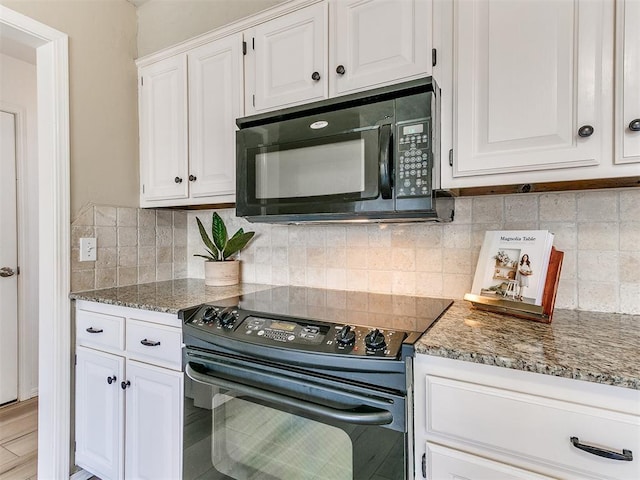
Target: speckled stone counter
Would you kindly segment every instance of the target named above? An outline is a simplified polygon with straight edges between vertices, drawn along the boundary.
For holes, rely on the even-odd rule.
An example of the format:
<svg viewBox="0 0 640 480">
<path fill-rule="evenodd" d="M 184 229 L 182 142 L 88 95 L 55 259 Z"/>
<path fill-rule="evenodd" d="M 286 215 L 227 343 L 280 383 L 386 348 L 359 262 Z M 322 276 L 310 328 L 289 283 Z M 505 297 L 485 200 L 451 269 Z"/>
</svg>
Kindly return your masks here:
<svg viewBox="0 0 640 480">
<path fill-rule="evenodd" d="M 225 287 L 210 287 L 205 285 L 203 279 L 180 279 L 126 286 L 97 290 L 71 293 L 69 298 L 77 300 L 84 300 L 108 304 L 168 313 L 177 313 L 180 309 L 256 291 L 272 288 L 272 285 L 256 284 L 242 284 Z"/>
<path fill-rule="evenodd" d="M 445 314 L 417 343 L 416 349 L 418 353 L 539 373 L 635 389 L 640 389 L 640 315 L 628 315 L 562 310 L 555 310 L 552 324 L 545 324 L 473 309 L 466 301 L 456 301 Z"/>
</svg>

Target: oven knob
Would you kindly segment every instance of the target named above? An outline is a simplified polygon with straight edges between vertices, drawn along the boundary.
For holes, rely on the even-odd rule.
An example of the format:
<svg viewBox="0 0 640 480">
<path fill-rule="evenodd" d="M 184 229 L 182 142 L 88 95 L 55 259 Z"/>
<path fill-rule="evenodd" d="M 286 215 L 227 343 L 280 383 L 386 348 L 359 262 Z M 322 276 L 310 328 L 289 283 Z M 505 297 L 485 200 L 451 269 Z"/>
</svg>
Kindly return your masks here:
<svg viewBox="0 0 640 480">
<path fill-rule="evenodd" d="M 207 307 L 204 312 L 202 318 L 203 323 L 209 323 L 213 321 L 215 319 L 216 315 L 215 309 L 212 307 Z"/>
<path fill-rule="evenodd" d="M 336 336 L 336 340 L 339 344 L 344 345 L 350 345 L 354 344 L 355 340 L 355 333 L 349 325 L 344 325 L 338 332 Z"/>
<path fill-rule="evenodd" d="M 368 333 L 365 337 L 365 344 L 368 349 L 373 350 L 379 350 L 384 349 L 386 345 L 384 335 L 379 329 L 375 329 Z"/>
<path fill-rule="evenodd" d="M 219 324 L 223 327 L 228 328 L 232 327 L 235 322 L 236 318 L 234 314 L 230 311 L 226 311 L 221 314 L 218 319 Z"/>
</svg>

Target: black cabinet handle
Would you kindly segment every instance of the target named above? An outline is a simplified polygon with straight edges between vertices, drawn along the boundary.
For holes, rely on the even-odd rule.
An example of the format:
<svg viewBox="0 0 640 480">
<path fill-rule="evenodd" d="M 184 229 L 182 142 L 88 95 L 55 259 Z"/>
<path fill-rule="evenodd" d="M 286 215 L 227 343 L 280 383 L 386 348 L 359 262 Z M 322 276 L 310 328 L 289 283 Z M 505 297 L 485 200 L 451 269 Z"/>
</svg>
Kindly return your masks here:
<svg viewBox="0 0 640 480">
<path fill-rule="evenodd" d="M 129 387 L 131 386 L 130 381 L 127 380 L 126 382 L 121 382 L 121 388 L 124 390 Z"/>
<path fill-rule="evenodd" d="M 317 72 L 313 72 L 312 77 L 311 75 L 312 80 L 317 81 L 319 81 L 321 77 L 319 73 L 319 72 L 315 71 Z"/>
<path fill-rule="evenodd" d="M 197 177 L 193 175 L 189 175 L 189 181 L 193 182 L 197 180 Z"/>
<path fill-rule="evenodd" d="M 632 120 L 629 124 L 629 130 L 633 131 L 635 132 L 640 131 L 640 118 Z"/>
<path fill-rule="evenodd" d="M 623 449 L 621 453 L 604 449 L 594 446 L 585 444 L 580 442 L 578 437 L 570 437 L 571 442 L 573 446 L 588 453 L 602 457 L 614 460 L 625 461 L 632 461 L 633 459 L 632 451 L 630 450 Z"/>
<path fill-rule="evenodd" d="M 177 177 L 176 175 L 175 180 L 174 178 L 175 183 L 179 184 L 183 181 L 181 177 Z"/>
<path fill-rule="evenodd" d="M 142 345 L 152 347 L 158 346 L 162 343 L 159 341 L 150 341 L 145 338 L 146 339 L 141 340 L 141 342 L 140 342 Z"/>
<path fill-rule="evenodd" d="M 584 125 L 578 129 L 578 135 L 583 138 L 591 136 L 594 132 L 594 127 L 590 125 Z"/>
<path fill-rule="evenodd" d="M 339 65 L 336 69 L 336 73 L 340 75 L 343 75 L 346 71 L 344 66 L 343 65 Z"/>
<path fill-rule="evenodd" d="M 110 384 L 114 383 L 117 379 L 115 375 L 114 376 L 110 377 L 112 376 L 107 377 L 107 381 L 109 385 Z"/>
<path fill-rule="evenodd" d="M 89 333 L 95 334 L 96 333 L 102 333 L 103 331 L 103 329 L 96 329 L 92 327 L 90 327 L 85 330 Z"/>
</svg>

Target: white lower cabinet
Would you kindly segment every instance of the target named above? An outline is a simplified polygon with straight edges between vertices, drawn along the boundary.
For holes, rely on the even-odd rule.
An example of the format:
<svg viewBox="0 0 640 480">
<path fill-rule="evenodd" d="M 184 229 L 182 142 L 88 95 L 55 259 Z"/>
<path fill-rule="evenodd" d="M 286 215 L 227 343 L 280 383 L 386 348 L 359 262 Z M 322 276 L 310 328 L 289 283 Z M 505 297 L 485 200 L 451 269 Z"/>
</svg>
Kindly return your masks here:
<svg viewBox="0 0 640 480">
<path fill-rule="evenodd" d="M 175 315 L 146 311 L 82 301 L 76 303 L 76 351 L 75 464 L 103 480 L 124 478 L 157 480 L 182 478 L 182 442 L 183 374 L 181 370 L 181 324 Z"/>
<path fill-rule="evenodd" d="M 433 480 L 457 478 L 475 479 L 602 479 L 637 480 L 640 476 L 640 391 L 454 360 L 418 355 L 415 364 L 415 438 L 416 478 Z M 606 451 L 619 458 L 604 458 Z"/>
</svg>

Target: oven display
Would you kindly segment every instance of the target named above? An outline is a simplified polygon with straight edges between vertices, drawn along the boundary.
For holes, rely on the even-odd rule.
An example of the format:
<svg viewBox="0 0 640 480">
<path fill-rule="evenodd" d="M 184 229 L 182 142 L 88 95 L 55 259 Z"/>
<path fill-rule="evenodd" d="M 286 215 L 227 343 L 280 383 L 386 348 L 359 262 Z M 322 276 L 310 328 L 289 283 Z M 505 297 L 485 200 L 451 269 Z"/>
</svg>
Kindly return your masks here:
<svg viewBox="0 0 640 480">
<path fill-rule="evenodd" d="M 285 322 L 279 321 L 272 321 L 270 325 L 270 328 L 278 330 L 289 331 L 294 331 L 297 325 L 292 323 Z"/>
<path fill-rule="evenodd" d="M 291 343 L 301 345 L 316 345 L 322 343 L 329 328 L 319 326 L 272 319 L 254 316 L 248 316 L 239 327 L 239 331 L 258 339 L 261 339 L 260 343 L 268 343 L 272 341 L 286 343 Z"/>
</svg>

